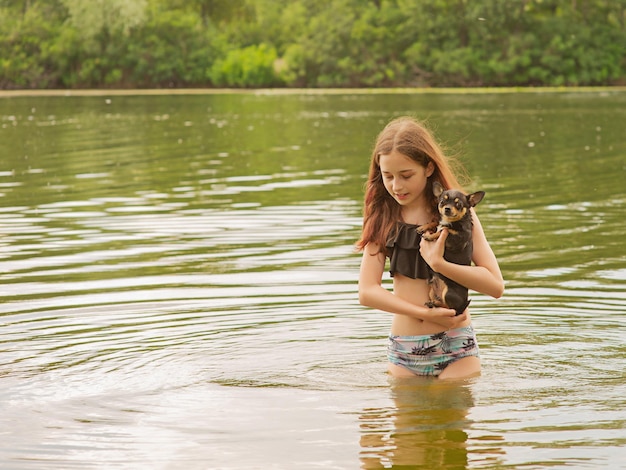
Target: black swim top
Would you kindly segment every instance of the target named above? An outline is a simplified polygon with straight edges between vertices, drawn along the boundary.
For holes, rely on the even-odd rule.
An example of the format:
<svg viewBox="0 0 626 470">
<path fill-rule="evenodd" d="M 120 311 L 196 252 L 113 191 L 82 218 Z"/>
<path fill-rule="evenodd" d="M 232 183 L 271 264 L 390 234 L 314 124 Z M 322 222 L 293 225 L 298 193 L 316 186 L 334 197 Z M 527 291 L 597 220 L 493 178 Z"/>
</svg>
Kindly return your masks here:
<svg viewBox="0 0 626 470">
<path fill-rule="evenodd" d="M 417 225 L 408 224 L 403 222 L 398 222 L 395 228 L 391 230 L 386 244 L 387 254 L 390 260 L 390 273 L 392 277 L 397 273 L 413 279 L 428 279 L 429 275 L 429 266 L 422 257 L 419 251 L 419 247 L 421 239 L 421 234 L 417 232 Z"/>
</svg>

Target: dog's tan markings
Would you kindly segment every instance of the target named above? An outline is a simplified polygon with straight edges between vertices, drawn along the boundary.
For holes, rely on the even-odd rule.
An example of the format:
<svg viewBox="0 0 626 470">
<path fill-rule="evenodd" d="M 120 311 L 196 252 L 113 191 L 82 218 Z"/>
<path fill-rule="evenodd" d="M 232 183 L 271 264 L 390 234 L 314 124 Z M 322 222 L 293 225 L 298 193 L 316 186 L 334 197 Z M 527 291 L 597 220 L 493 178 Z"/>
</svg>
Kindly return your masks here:
<svg viewBox="0 0 626 470">
<path fill-rule="evenodd" d="M 449 308 L 445 302 L 445 298 L 448 291 L 448 287 L 444 281 L 439 277 L 434 277 L 428 282 L 431 284 L 431 288 L 429 292 L 429 301 L 425 305 L 431 308 L 436 307 L 444 307 Z"/>
<path fill-rule="evenodd" d="M 445 300 L 448 295 L 448 284 L 442 281 L 444 280 L 440 278 L 439 277 L 439 282 L 436 284 L 439 284 L 441 290 L 441 294 L 439 296 L 441 300 L 441 304 L 440 307 L 444 307 L 448 308 L 449 306 L 450 305 L 446 304 L 446 300 Z"/>
</svg>

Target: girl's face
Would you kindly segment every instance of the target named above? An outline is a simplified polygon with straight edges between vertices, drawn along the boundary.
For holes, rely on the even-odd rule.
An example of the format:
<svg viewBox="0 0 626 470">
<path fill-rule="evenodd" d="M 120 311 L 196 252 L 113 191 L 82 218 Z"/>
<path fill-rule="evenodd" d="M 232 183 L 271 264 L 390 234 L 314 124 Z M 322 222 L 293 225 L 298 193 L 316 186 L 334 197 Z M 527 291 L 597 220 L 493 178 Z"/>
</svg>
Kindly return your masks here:
<svg viewBox="0 0 626 470">
<path fill-rule="evenodd" d="M 427 186 L 427 178 L 434 172 L 434 164 L 431 162 L 425 167 L 406 156 L 394 150 L 394 151 L 388 154 L 380 155 L 379 162 L 381 172 L 384 185 L 389 194 L 403 207 L 416 206 L 425 203 L 424 192 Z"/>
</svg>

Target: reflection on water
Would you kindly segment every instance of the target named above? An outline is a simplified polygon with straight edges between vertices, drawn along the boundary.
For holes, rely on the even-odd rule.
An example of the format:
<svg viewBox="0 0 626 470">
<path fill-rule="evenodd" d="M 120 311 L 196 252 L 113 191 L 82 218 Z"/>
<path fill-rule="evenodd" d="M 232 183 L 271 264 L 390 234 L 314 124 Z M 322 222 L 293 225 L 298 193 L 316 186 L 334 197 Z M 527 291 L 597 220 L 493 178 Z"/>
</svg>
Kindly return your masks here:
<svg viewBox="0 0 626 470">
<path fill-rule="evenodd" d="M 468 435 L 466 431 L 470 426 L 467 415 L 474 402 L 472 394 L 471 385 L 463 383 L 414 379 L 391 379 L 391 391 L 393 406 L 381 409 L 365 410 L 361 418 L 361 445 L 363 449 L 361 454 L 362 468 L 367 469 L 392 468 L 418 468 L 465 469 L 468 464 Z"/>
<path fill-rule="evenodd" d="M 187 468 L 249 469 L 254 468 L 625 468 L 622 451 L 626 443 L 625 251 L 623 215 L 626 148 L 623 138 L 626 93 L 447 94 L 212 95 L 0 98 L 0 414 L 4 431 L 0 454 L 1 468 Z M 390 381 L 385 372 L 385 348 L 390 316 L 358 306 L 356 291 L 359 256 L 352 248 L 360 230 L 363 187 L 372 140 L 390 117 L 407 112 L 429 120 L 442 140 L 459 144 L 475 187 L 488 193 L 478 212 L 508 282 L 504 298 L 495 301 L 473 293 L 472 309 L 483 361 L 483 376 L 463 384 L 418 380 Z"/>
</svg>

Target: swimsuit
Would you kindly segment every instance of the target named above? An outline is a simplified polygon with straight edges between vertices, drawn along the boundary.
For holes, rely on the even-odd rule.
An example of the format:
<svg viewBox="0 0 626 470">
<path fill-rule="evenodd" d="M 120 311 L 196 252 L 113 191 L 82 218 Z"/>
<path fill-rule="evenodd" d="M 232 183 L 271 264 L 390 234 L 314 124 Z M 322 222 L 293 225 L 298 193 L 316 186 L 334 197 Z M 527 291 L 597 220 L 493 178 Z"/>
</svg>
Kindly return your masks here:
<svg viewBox="0 0 626 470">
<path fill-rule="evenodd" d="M 388 360 L 395 365 L 401 366 L 420 376 L 437 376 L 450 364 L 462 358 L 472 356 L 479 357 L 479 350 L 473 327 L 470 325 L 434 334 L 414 336 L 398 336 L 390 335 L 388 345 Z"/>
<path fill-rule="evenodd" d="M 421 235 L 417 230 L 417 225 L 408 224 L 403 222 L 398 222 L 395 228 L 391 230 L 386 243 L 387 254 L 390 260 L 390 273 L 392 277 L 397 273 L 413 279 L 429 279 L 430 268 L 421 255 L 419 249 L 421 239 Z"/>
<path fill-rule="evenodd" d="M 414 336 L 389 336 L 388 353 L 388 358 L 391 363 L 404 367 L 417 375 L 424 376 L 437 376 L 450 364 L 464 357 L 473 356 L 479 357 L 479 349 L 472 325 L 434 334 Z M 390 273 L 392 277 L 397 273 L 413 279 L 428 279 L 432 275 L 432 271 L 419 252 L 421 235 L 417 230 L 417 225 L 398 222 L 395 228 L 391 230 L 386 245 L 387 253 L 390 260 Z"/>
</svg>

